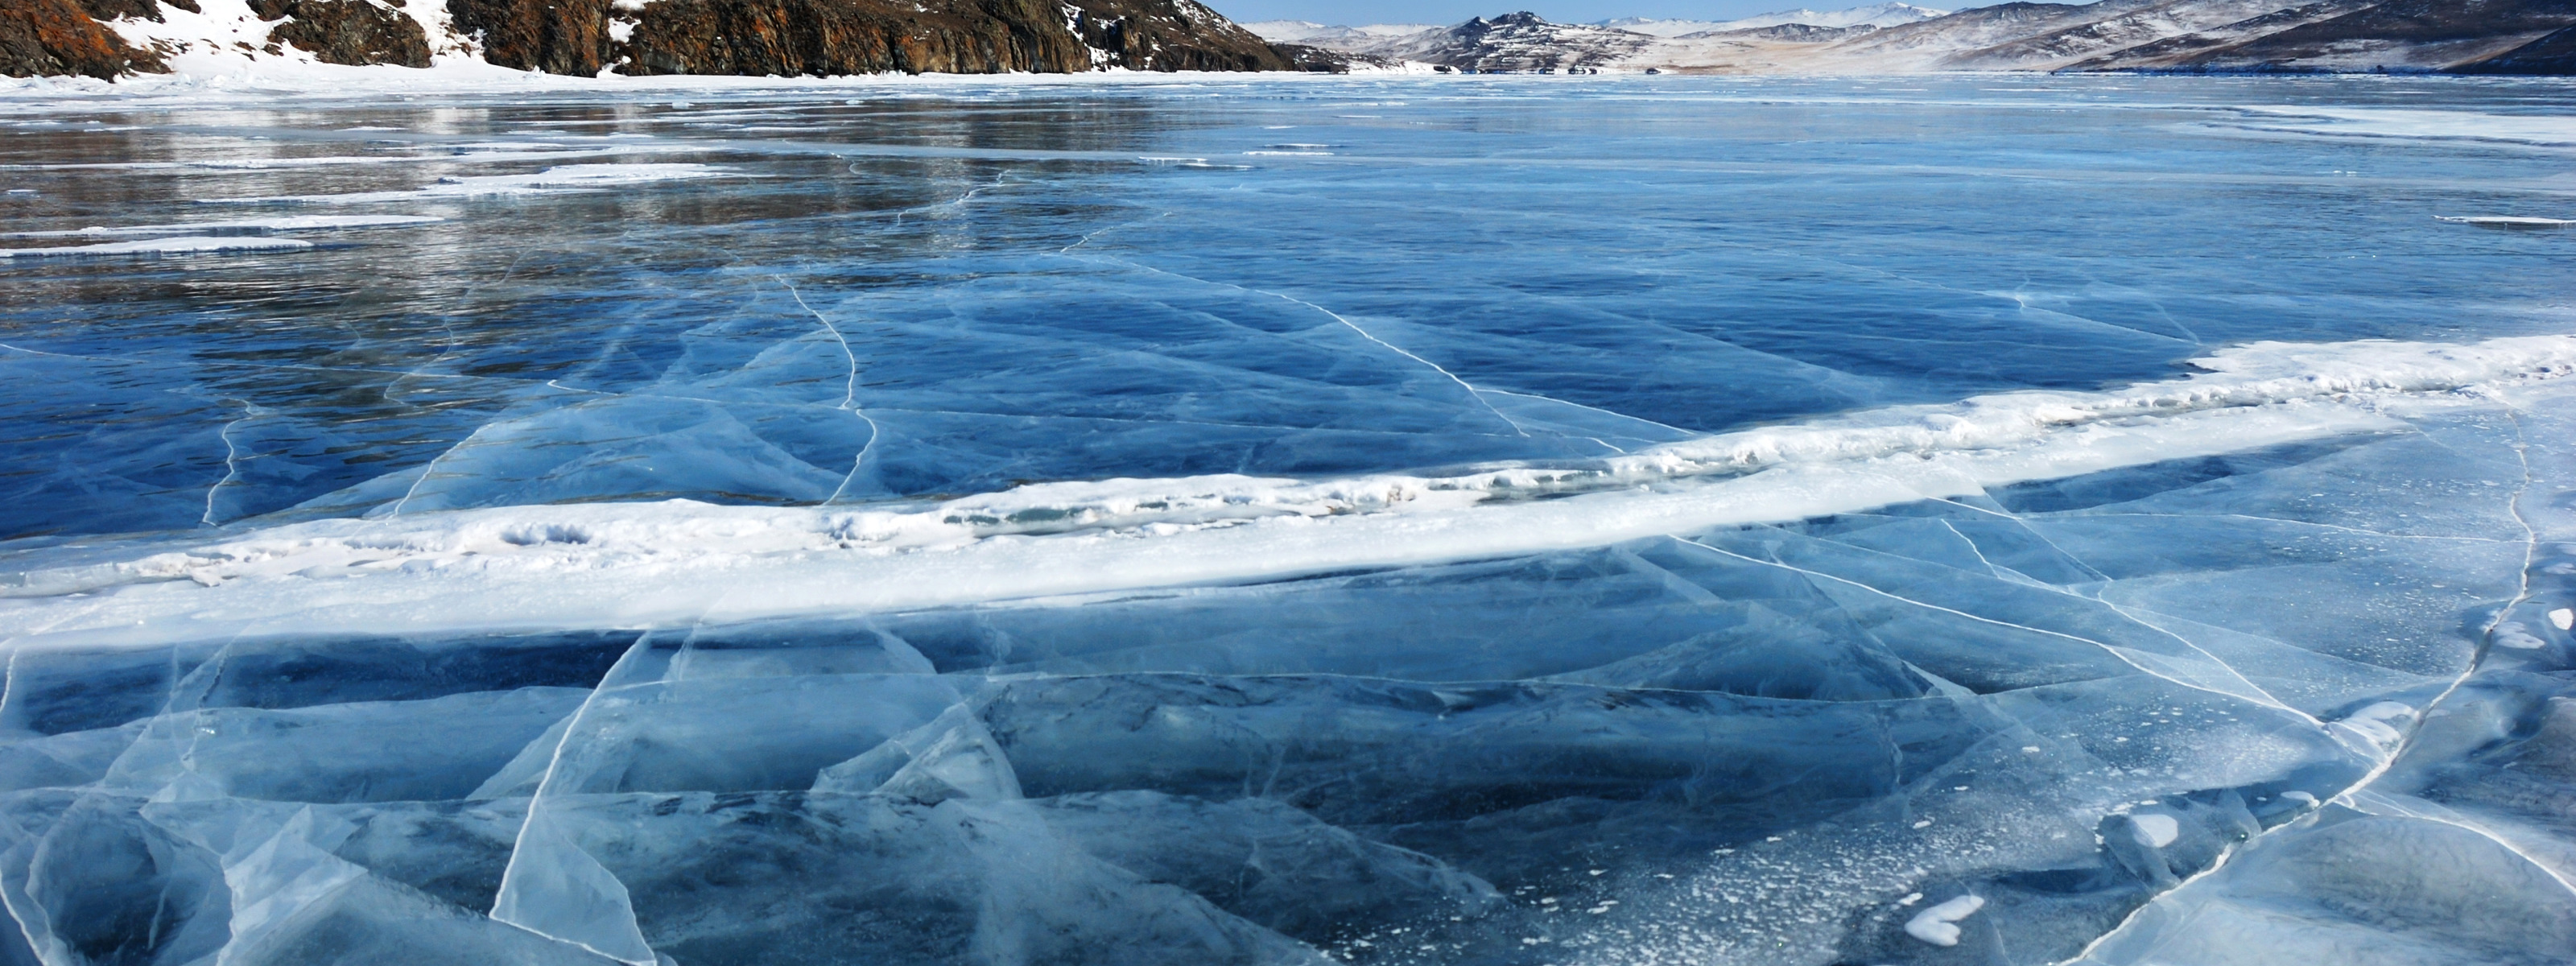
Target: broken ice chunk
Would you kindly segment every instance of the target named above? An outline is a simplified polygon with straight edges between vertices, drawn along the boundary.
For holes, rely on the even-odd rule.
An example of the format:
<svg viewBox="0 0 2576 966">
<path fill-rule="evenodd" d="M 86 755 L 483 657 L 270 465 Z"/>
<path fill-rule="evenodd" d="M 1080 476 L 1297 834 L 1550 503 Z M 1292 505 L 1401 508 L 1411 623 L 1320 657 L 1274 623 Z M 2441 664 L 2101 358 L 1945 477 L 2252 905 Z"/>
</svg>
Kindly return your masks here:
<svg viewBox="0 0 2576 966">
<path fill-rule="evenodd" d="M 1021 789 L 1005 754 L 972 711 L 962 704 L 953 706 L 928 724 L 892 738 L 853 759 L 821 770 L 812 789 L 817 792 L 876 793 L 894 795 L 931 805 L 950 798 L 1008 800 L 1021 798 Z"/>
<path fill-rule="evenodd" d="M 2179 833 L 2179 826 L 2175 818 L 2166 815 L 2152 814 L 2131 815 L 2134 836 L 2141 844 L 2151 848 L 2161 848 L 2174 843 Z"/>
</svg>

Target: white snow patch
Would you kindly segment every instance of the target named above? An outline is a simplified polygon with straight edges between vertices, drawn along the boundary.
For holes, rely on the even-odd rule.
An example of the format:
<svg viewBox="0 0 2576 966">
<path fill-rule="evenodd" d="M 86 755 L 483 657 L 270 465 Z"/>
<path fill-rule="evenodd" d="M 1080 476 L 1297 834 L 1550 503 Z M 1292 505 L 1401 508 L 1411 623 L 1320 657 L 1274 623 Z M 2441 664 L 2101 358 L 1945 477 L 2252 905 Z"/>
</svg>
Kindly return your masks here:
<svg viewBox="0 0 2576 966">
<path fill-rule="evenodd" d="M 1957 945 L 1961 932 L 1956 923 L 1975 913 L 1986 903 L 1982 897 L 1970 894 L 1960 896 L 1927 908 L 1914 916 L 1904 926 L 1905 931 L 1918 940 L 1933 945 L 1947 947 Z"/>
<path fill-rule="evenodd" d="M 2509 115 L 2461 111 L 2367 108 L 2298 107 L 2240 107 L 2245 113 L 2264 118 L 2263 129 L 2308 133 L 2398 138 L 2488 140 L 2543 145 L 2576 145 L 2576 115 Z"/>
</svg>

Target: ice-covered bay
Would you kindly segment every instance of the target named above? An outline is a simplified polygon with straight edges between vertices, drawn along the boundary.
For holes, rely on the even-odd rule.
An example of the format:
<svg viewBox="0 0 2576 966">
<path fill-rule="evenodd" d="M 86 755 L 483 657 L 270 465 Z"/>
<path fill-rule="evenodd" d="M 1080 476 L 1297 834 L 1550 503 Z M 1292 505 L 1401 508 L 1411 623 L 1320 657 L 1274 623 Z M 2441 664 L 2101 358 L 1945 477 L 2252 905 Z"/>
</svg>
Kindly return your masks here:
<svg viewBox="0 0 2576 966">
<path fill-rule="evenodd" d="M 1869 80 L 1184 78 L 1162 83 L 788 82 L 723 91 L 233 95 L 178 86 L 0 96 L 11 249 L 0 269 L 0 630 L 9 652 L 0 711 L 0 946 L 22 962 L 1240 963 L 2561 962 L 2576 945 L 2576 639 L 2576 344 L 2565 232 L 2491 230 L 2575 218 L 2563 85 L 2517 81 L 2002 78 Z"/>
</svg>

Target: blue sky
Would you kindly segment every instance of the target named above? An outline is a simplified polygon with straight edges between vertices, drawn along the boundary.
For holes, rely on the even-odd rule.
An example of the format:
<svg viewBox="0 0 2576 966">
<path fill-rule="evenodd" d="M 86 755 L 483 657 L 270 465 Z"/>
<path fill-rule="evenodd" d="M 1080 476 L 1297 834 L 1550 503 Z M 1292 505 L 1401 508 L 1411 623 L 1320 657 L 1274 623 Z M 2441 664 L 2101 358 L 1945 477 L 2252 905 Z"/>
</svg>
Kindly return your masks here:
<svg viewBox="0 0 2576 966">
<path fill-rule="evenodd" d="M 1524 0 L 1516 5 L 1512 0 L 1202 0 L 1236 21 L 1291 19 L 1355 25 L 1373 23 L 1456 23 L 1472 17 L 1529 9 L 1552 21 L 1580 22 L 1627 16 L 1724 20 L 1780 9 L 1841 9 L 1877 0 L 1710 0 Z M 1914 0 L 1922 5 L 1948 9 L 1943 3 Z"/>
</svg>

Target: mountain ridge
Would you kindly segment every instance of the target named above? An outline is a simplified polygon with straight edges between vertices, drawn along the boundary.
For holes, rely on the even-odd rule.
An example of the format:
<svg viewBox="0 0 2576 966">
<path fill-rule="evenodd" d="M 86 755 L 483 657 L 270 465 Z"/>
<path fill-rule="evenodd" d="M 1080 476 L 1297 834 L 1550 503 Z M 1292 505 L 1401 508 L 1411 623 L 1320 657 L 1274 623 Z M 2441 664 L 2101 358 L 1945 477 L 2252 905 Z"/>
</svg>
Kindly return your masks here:
<svg viewBox="0 0 2576 966">
<path fill-rule="evenodd" d="M 1906 73 L 1946 71 L 2340 72 L 2576 74 L 2576 0 L 2102 0 L 2088 4 L 2009 2 L 1893 24 L 1797 24 L 1661 35 L 1596 24 L 1555 24 L 1525 10 L 1410 34 L 1315 32 L 1313 43 L 1344 52 L 1469 72 L 1638 71 L 1697 73 Z"/>
<path fill-rule="evenodd" d="M 1954 11 L 1930 8 L 1899 2 L 1885 2 L 1840 10 L 1820 11 L 1806 8 L 1772 11 L 1723 21 L 1630 17 L 1590 21 L 1590 25 L 1667 37 L 1678 37 L 1692 34 L 1794 25 L 1827 28 L 1849 27 L 1866 25 L 1884 27 L 1942 16 Z"/>
</svg>

